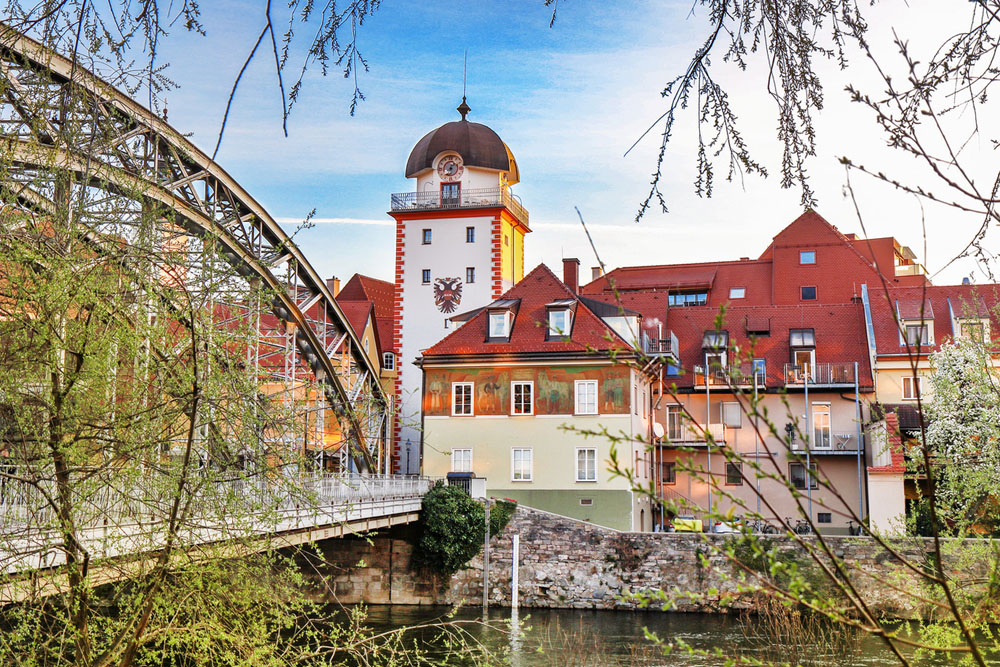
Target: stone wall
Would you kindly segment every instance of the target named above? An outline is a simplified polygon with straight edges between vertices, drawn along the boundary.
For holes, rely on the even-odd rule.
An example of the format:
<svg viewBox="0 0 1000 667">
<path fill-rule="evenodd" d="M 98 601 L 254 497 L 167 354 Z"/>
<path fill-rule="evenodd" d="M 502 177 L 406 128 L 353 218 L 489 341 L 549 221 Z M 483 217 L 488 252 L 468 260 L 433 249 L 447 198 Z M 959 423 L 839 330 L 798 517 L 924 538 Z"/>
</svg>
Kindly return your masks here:
<svg viewBox="0 0 1000 667">
<path fill-rule="evenodd" d="M 520 535 L 519 603 L 526 607 L 625 609 L 634 607 L 636 602 L 620 599 L 624 594 L 646 590 L 716 592 L 696 602 L 680 598 L 674 608 L 683 611 L 725 611 L 728 607 L 718 603 L 725 594 L 736 592 L 736 581 L 724 575 L 734 570 L 729 558 L 715 553 L 706 539 L 719 546 L 732 537 L 713 535 L 620 532 L 520 505 L 503 533 L 491 541 L 490 604 L 505 606 L 510 604 L 512 535 Z M 314 566 L 335 576 L 327 597 L 344 603 L 443 604 L 481 604 L 482 595 L 482 556 L 475 557 L 465 569 L 447 579 L 412 564 L 412 554 L 419 535 L 415 526 L 402 526 L 369 538 L 347 538 L 327 541 L 321 545 L 325 562 Z M 853 581 L 875 612 L 889 617 L 912 617 L 926 612 L 911 605 L 900 591 L 915 590 L 916 576 L 896 566 L 891 556 L 867 537 L 827 537 L 834 553 L 857 569 Z M 772 544 L 802 565 L 815 568 L 799 545 L 787 537 L 768 537 Z M 913 538 L 899 548 L 915 563 L 925 559 L 929 541 Z M 745 597 L 735 608 L 745 607 L 751 602 Z M 964 570 L 983 568 L 964 562 Z M 815 580 L 825 579 L 818 572 Z"/>
</svg>

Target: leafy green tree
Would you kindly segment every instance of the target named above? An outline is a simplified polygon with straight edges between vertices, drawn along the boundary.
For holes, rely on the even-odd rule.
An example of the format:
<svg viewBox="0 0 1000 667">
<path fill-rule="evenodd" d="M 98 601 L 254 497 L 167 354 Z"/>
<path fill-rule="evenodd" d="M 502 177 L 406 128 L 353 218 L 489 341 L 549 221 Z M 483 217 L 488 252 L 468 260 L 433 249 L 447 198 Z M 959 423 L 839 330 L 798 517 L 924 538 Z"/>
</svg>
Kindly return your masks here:
<svg viewBox="0 0 1000 667">
<path fill-rule="evenodd" d="M 931 358 L 933 372 L 930 378 L 932 393 L 928 408 L 927 444 L 932 454 L 932 463 L 938 470 L 936 492 L 939 513 L 953 531 L 964 533 L 971 530 L 984 530 L 995 534 L 1000 526 L 997 503 L 1000 498 L 1000 381 L 989 352 L 983 344 L 972 339 L 965 338 L 944 344 Z"/>
</svg>

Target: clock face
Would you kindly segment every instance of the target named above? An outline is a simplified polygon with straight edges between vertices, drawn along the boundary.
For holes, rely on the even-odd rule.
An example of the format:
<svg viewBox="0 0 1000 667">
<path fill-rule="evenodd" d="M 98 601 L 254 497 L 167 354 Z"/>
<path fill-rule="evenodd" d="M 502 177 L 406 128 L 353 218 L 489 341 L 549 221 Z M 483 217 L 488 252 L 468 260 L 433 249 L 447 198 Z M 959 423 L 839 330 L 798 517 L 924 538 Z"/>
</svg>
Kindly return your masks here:
<svg viewBox="0 0 1000 667">
<path fill-rule="evenodd" d="M 461 157 L 456 154 L 450 154 L 445 156 L 440 160 L 437 170 L 439 177 L 444 181 L 452 181 L 459 180 L 464 172 L 464 168 Z"/>
</svg>

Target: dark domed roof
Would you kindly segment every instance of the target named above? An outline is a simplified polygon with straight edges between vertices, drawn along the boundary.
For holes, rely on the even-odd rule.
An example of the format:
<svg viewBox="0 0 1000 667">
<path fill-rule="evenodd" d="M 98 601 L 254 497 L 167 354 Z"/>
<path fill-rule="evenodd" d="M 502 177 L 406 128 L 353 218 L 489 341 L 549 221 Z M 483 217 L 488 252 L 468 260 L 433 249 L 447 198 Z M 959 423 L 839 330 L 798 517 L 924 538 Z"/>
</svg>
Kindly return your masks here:
<svg viewBox="0 0 1000 667">
<path fill-rule="evenodd" d="M 407 161 L 405 172 L 407 178 L 412 177 L 433 166 L 433 161 L 440 153 L 450 150 L 458 153 L 466 166 L 478 167 L 505 171 L 509 172 L 508 180 L 511 184 L 518 183 L 519 177 L 516 162 L 508 147 L 493 130 L 485 125 L 468 121 L 464 119 L 447 123 L 428 133 L 415 145 Z"/>
</svg>

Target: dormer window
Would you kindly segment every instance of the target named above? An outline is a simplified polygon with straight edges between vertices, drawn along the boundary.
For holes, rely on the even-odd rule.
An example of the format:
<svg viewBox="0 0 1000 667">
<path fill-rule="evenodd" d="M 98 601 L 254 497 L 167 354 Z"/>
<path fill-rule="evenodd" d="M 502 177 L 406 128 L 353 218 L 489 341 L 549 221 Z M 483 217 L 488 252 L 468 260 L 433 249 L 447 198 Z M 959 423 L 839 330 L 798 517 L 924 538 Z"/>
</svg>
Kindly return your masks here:
<svg viewBox="0 0 1000 667">
<path fill-rule="evenodd" d="M 509 338 L 510 332 L 510 325 L 511 315 L 510 311 L 498 311 L 489 313 L 489 338 Z"/>
<path fill-rule="evenodd" d="M 974 319 L 963 319 L 958 322 L 959 337 L 981 343 L 985 342 L 989 335 L 989 331 L 988 320 Z"/>
<path fill-rule="evenodd" d="M 550 310 L 548 314 L 548 333 L 550 337 L 556 337 L 567 336 L 569 332 L 570 311 L 567 309 L 561 309 L 557 310 Z"/>
<path fill-rule="evenodd" d="M 557 340 L 569 336 L 571 332 L 572 322 L 572 307 L 575 303 L 575 299 L 563 299 L 546 304 L 547 316 L 547 329 L 546 340 Z"/>
<path fill-rule="evenodd" d="M 509 341 L 512 332 L 513 322 L 519 302 L 518 298 L 495 301 L 487 307 L 487 342 L 504 342 Z"/>
<path fill-rule="evenodd" d="M 931 341 L 929 324 L 918 321 L 916 322 L 904 322 L 901 327 L 904 339 L 902 344 L 912 346 L 929 346 Z"/>
</svg>

